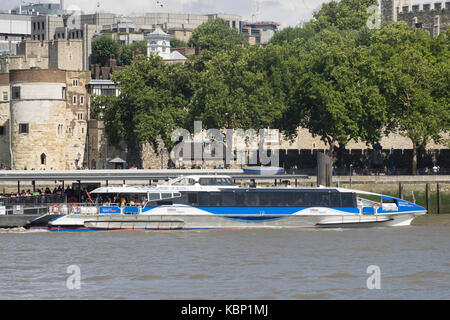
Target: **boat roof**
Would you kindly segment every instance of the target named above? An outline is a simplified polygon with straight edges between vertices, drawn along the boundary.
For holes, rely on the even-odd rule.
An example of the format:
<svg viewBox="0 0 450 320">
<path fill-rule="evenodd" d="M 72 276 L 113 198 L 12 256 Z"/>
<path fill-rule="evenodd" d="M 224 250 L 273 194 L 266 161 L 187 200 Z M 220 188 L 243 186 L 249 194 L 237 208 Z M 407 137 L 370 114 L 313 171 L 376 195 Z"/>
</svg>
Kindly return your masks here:
<svg viewBox="0 0 450 320">
<path fill-rule="evenodd" d="M 96 194 L 100 193 L 121 194 L 145 194 L 155 192 L 169 192 L 192 191 L 223 191 L 244 190 L 255 191 L 253 190 L 268 191 L 294 191 L 298 190 L 311 191 L 321 191 L 326 190 L 344 193 L 352 193 L 369 195 L 380 196 L 384 196 L 381 194 L 365 191 L 344 188 L 322 187 L 305 187 L 301 188 L 283 187 L 269 187 L 247 188 L 241 188 L 234 186 L 232 188 L 224 186 L 176 186 L 170 185 L 148 186 L 113 186 L 101 187 L 94 190 L 90 193 Z"/>
</svg>

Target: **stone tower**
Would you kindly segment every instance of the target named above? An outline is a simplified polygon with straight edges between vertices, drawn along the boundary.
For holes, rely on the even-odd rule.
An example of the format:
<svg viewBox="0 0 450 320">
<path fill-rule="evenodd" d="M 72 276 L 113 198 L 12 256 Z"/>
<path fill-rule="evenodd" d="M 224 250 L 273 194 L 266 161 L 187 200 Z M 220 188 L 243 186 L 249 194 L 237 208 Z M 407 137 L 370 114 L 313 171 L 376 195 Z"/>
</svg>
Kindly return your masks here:
<svg viewBox="0 0 450 320">
<path fill-rule="evenodd" d="M 397 21 L 397 8 L 400 7 L 400 8 L 406 6 L 410 7 L 411 5 L 411 1 L 409 0 L 380 0 L 381 12 L 383 19 L 383 21 L 388 22 L 393 22 Z"/>
</svg>

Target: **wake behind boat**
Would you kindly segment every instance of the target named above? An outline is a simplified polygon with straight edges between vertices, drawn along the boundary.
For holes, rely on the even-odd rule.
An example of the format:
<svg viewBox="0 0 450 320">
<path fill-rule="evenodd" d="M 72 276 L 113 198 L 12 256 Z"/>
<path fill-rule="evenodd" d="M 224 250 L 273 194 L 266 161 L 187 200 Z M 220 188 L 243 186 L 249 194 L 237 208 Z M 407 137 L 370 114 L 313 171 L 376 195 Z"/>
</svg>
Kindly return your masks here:
<svg viewBox="0 0 450 320">
<path fill-rule="evenodd" d="M 57 231 L 112 230 L 128 229 L 164 230 L 273 228 L 304 228 L 398 226 L 409 225 L 415 217 L 427 213 L 424 208 L 401 199 L 374 193 L 340 188 L 272 188 L 240 188 L 234 185 L 230 176 L 184 176 L 170 181 L 166 184 L 153 187 L 134 187 L 130 186 L 98 188 L 91 193 L 98 204 L 94 206 L 76 206 L 71 209 L 71 213 L 49 221 L 49 229 Z M 371 200 L 360 197 L 362 195 L 378 200 Z"/>
</svg>

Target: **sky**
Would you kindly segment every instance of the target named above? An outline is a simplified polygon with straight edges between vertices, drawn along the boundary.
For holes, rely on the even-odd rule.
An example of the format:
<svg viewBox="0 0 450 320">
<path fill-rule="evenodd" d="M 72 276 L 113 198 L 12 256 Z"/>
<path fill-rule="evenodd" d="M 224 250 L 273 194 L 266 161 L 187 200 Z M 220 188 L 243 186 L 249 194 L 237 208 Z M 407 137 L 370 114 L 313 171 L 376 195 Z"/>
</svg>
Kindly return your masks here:
<svg viewBox="0 0 450 320">
<path fill-rule="evenodd" d="M 65 7 L 67 8 L 72 5 L 80 7 L 86 13 L 94 12 L 98 10 L 126 15 L 140 15 L 145 12 L 197 13 L 201 14 L 214 13 L 220 13 L 239 14 L 244 20 L 251 21 L 275 21 L 280 23 L 283 27 L 296 25 L 303 21 L 308 21 L 312 16 L 313 11 L 319 9 L 321 4 L 330 0 L 131 0 L 65 0 Z M 1 0 L 0 9 L 4 10 L 8 10 L 18 6 L 20 0 Z M 49 0 L 41 2 L 60 2 L 56 0 Z M 162 7 L 157 3 L 158 1 L 164 6 Z M 97 10 L 97 2 L 100 6 Z"/>
<path fill-rule="evenodd" d="M 320 9 L 322 3 L 330 1 L 331 0 L 64 0 L 66 9 L 73 5 L 79 7 L 86 13 L 90 13 L 98 11 L 111 12 L 118 14 L 129 15 L 141 15 L 145 12 L 197 13 L 201 14 L 214 13 L 222 13 L 237 14 L 242 16 L 243 20 L 250 21 L 274 21 L 281 24 L 281 28 L 289 26 L 295 26 L 302 22 L 306 22 L 311 19 L 314 11 Z M 1 0 L 0 9 L 5 10 L 11 9 L 17 6 L 21 2 L 18 0 Z M 43 0 L 41 2 L 60 2 L 57 0 Z M 421 0 L 412 0 L 413 3 L 424 2 Z M 28 2 L 39 2 L 35 0 L 31 0 Z"/>
</svg>

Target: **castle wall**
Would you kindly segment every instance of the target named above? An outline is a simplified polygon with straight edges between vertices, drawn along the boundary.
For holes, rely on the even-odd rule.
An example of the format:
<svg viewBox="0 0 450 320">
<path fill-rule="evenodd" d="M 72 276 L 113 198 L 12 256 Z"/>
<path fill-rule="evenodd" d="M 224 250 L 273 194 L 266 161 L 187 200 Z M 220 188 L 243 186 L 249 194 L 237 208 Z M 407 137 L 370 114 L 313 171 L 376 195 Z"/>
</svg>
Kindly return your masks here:
<svg viewBox="0 0 450 320">
<path fill-rule="evenodd" d="M 10 98 L 9 89 L 9 74 L 0 74 L 0 168 L 5 167 L 10 167 L 9 139 L 9 96 Z"/>
<path fill-rule="evenodd" d="M 84 70 L 82 50 L 83 48 L 82 40 L 74 39 L 69 40 L 59 39 L 58 40 L 42 41 L 29 40 L 22 42 L 18 45 L 17 54 L 16 56 L 11 55 L 0 58 L 0 73 L 6 73 L 10 70 L 21 70 L 34 68 L 47 69 L 76 70 Z"/>
<path fill-rule="evenodd" d="M 429 31 L 430 35 L 434 36 L 438 36 L 442 30 L 446 30 L 450 23 L 450 2 L 443 3 L 439 2 L 434 3 L 420 4 L 409 6 L 397 7 L 397 20 L 407 22 L 412 27 L 420 27 L 425 30 Z"/>
<path fill-rule="evenodd" d="M 418 4 L 412 5 L 409 0 L 380 0 L 381 8 L 381 13 L 385 22 L 403 21 L 406 22 L 409 26 L 414 27 L 421 28 L 428 31 L 431 36 L 438 36 L 441 32 L 449 27 L 450 23 L 450 1 Z"/>
<path fill-rule="evenodd" d="M 73 169 L 83 164 L 85 145 L 87 134 L 86 116 L 87 112 L 86 102 L 87 98 L 86 85 L 90 78 L 90 72 L 68 72 L 61 70 L 50 70 L 12 70 L 9 77 L 11 96 L 10 104 L 12 129 L 11 140 L 13 159 L 12 163 L 14 169 Z M 72 100 L 75 95 L 76 101 Z"/>
</svg>

